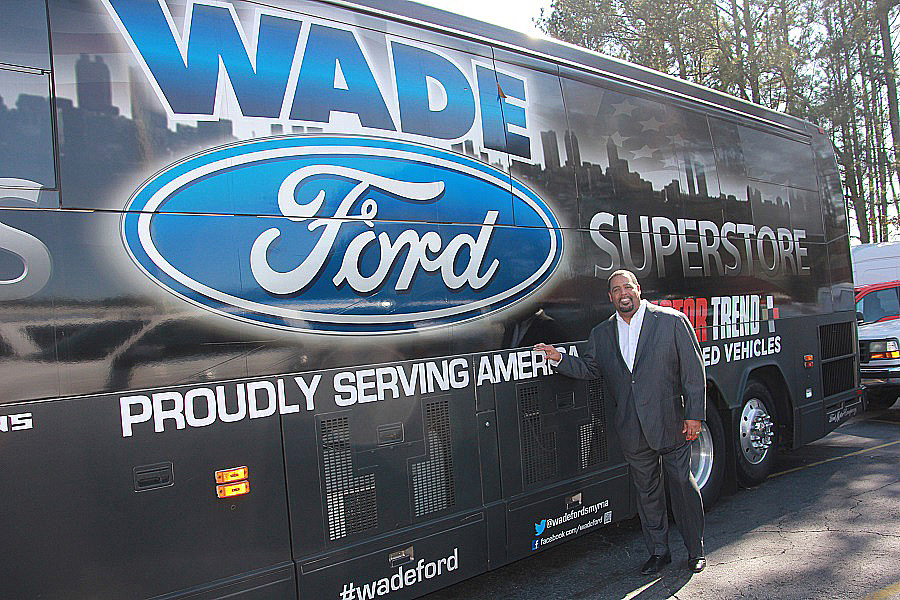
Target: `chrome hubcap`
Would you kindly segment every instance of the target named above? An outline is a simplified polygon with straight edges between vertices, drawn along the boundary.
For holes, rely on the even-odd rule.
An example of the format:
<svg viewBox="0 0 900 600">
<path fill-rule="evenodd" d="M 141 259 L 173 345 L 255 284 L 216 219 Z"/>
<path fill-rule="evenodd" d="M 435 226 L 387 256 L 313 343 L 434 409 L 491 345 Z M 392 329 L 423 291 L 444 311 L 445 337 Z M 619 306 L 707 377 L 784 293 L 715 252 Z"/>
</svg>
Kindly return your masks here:
<svg viewBox="0 0 900 600">
<path fill-rule="evenodd" d="M 758 464 L 764 460 L 772 444 L 773 438 L 772 426 L 773 422 L 771 417 L 766 410 L 765 405 L 754 397 L 746 403 L 741 414 L 739 431 L 740 437 L 740 445 L 744 459 L 751 464 Z"/>
<path fill-rule="evenodd" d="M 706 485 L 712 472 L 714 457 L 714 449 L 712 436 L 706 422 L 702 422 L 699 436 L 691 444 L 691 471 L 698 485 L 701 489 Z"/>
</svg>

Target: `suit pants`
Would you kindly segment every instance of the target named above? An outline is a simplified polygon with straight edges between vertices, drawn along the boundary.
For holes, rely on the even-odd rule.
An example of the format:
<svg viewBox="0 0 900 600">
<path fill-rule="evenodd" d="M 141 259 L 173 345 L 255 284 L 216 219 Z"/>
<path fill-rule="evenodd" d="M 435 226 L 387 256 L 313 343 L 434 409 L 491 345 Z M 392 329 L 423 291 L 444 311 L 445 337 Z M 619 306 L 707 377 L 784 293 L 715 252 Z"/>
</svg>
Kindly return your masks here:
<svg viewBox="0 0 900 600">
<path fill-rule="evenodd" d="M 625 452 L 625 457 L 630 467 L 637 494 L 638 509 L 645 542 L 650 554 L 664 554 L 668 552 L 668 515 L 663 472 L 669 488 L 675 520 L 690 557 L 704 556 L 703 545 L 704 513 L 700 491 L 690 469 L 690 444 L 685 443 L 678 447 L 664 451 L 658 451 L 649 447 L 642 433 L 640 433 L 641 442 L 639 450 Z"/>
</svg>

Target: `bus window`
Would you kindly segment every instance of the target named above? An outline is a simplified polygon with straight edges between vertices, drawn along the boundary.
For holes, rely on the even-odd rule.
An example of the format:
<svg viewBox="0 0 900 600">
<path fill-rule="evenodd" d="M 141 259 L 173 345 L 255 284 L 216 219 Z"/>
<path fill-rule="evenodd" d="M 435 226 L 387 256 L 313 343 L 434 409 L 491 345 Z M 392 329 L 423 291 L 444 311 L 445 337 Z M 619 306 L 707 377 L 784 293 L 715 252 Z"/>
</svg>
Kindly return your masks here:
<svg viewBox="0 0 900 600">
<path fill-rule="evenodd" d="M 725 201 L 725 217 L 727 221 L 746 223 L 752 221 L 748 191 L 747 176 L 744 155 L 736 124 L 711 117 L 708 119 L 714 147 L 720 194 Z"/>
<path fill-rule="evenodd" d="M 758 228 L 765 226 L 772 227 L 778 224 L 790 225 L 792 215 L 787 186 L 753 181 L 749 181 L 748 190 L 752 212 L 753 222 Z"/>
<path fill-rule="evenodd" d="M 656 96 L 638 96 L 633 88 L 570 69 L 560 69 L 568 125 L 579 151 L 580 168 L 576 170 L 578 185 L 580 225 L 589 228 L 592 217 L 602 212 L 618 215 L 627 211 L 635 215 L 627 227 L 636 231 L 638 214 L 675 218 L 681 211 L 683 193 L 689 189 L 679 167 L 680 140 L 686 139 L 685 123 L 678 112 L 672 112 L 669 105 Z"/>
<path fill-rule="evenodd" d="M 741 144 L 745 155 L 750 197 L 754 222 L 758 226 L 776 223 L 789 223 L 792 229 L 805 231 L 806 240 L 819 242 L 824 241 L 824 225 L 818 193 L 810 191 L 816 189 L 816 174 L 810 145 L 756 129 L 739 126 Z"/>
<path fill-rule="evenodd" d="M 796 188 L 787 188 L 788 200 L 791 210 L 791 224 L 794 229 L 803 229 L 806 233 L 806 239 L 811 241 L 818 242 L 824 241 L 825 230 L 822 215 L 822 205 L 818 193 Z"/>
<path fill-rule="evenodd" d="M 681 189 L 687 214 L 692 214 L 692 218 L 712 220 L 717 223 L 722 223 L 724 215 L 724 203 L 720 195 L 714 149 L 706 117 L 699 113 L 668 105 L 667 112 L 671 119 L 680 125 L 676 140 Z"/>
<path fill-rule="evenodd" d="M 749 178 L 777 184 L 782 184 L 814 190 L 817 189 L 816 173 L 810 145 L 774 134 L 739 125 L 739 133 L 747 168 L 747 174 Z"/>
<path fill-rule="evenodd" d="M 3 18 L 0 22 L 0 63 L 46 70 L 50 70 L 50 60 L 46 6 L 45 1 L 25 0 L 3 0 Z"/>
<path fill-rule="evenodd" d="M 565 219 L 574 218 L 577 213 L 576 174 L 584 170 L 580 147 L 583 134 L 568 127 L 559 75 L 556 66 L 548 62 L 498 50 L 495 54 L 495 67 L 501 82 L 505 84 L 504 92 L 509 97 L 501 106 L 508 138 L 511 143 L 515 140 L 514 132 L 524 133 L 522 122 L 540 134 L 530 136 L 530 161 L 525 161 L 510 150 L 511 172 L 516 179 L 525 183 L 544 197 L 556 198 L 558 212 Z M 516 82 L 528 80 L 528 87 L 522 89 L 528 111 L 524 112 L 515 105 Z M 562 227 L 577 224 L 563 221 Z"/>
<path fill-rule="evenodd" d="M 823 135 L 819 135 L 812 138 L 812 144 L 822 187 L 823 198 L 822 209 L 824 224 L 828 241 L 847 235 L 848 228 L 843 191 L 831 141 Z"/>
<path fill-rule="evenodd" d="M 0 69 L 0 185 L 21 188 L 56 188 L 51 117 L 49 75 Z"/>
<path fill-rule="evenodd" d="M 603 117 L 605 98 L 610 92 L 602 86 L 602 80 L 595 76 L 571 69 L 561 69 L 561 78 L 568 128 L 577 138 L 581 168 L 575 170 L 579 200 L 579 227 L 589 228 L 592 217 L 599 212 L 616 213 L 619 206 L 612 181 L 609 175 L 611 153 L 609 139 L 612 133 Z M 541 132 L 541 141 L 545 155 L 547 146 L 560 143 L 558 134 L 552 138 Z"/>
</svg>

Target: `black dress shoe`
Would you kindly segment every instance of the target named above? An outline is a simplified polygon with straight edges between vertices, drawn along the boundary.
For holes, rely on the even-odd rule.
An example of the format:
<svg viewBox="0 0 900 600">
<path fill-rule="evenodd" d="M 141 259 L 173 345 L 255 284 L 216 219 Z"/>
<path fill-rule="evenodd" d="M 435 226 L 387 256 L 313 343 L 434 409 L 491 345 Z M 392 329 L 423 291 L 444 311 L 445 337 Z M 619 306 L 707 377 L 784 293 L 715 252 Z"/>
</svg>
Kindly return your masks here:
<svg viewBox="0 0 900 600">
<path fill-rule="evenodd" d="M 668 553 L 661 555 L 652 555 L 644 564 L 641 569 L 641 574 L 648 575 L 658 573 L 663 567 L 671 562 L 671 555 Z"/>
<path fill-rule="evenodd" d="M 707 562 L 705 556 L 701 556 L 697 557 L 689 557 L 687 563 L 687 568 L 694 573 L 698 573 L 704 570 L 706 566 Z"/>
</svg>

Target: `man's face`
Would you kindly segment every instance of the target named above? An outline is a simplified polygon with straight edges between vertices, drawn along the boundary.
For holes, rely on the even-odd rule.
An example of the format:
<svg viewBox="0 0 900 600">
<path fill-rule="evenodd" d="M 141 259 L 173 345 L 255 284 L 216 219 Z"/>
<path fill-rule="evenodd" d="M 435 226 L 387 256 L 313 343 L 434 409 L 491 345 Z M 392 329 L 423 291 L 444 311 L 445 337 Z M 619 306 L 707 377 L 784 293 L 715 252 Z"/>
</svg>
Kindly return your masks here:
<svg viewBox="0 0 900 600">
<path fill-rule="evenodd" d="M 609 297 L 618 313 L 625 317 L 633 315 L 637 310 L 641 301 L 639 284 L 627 275 L 616 275 L 610 282 Z"/>
</svg>

